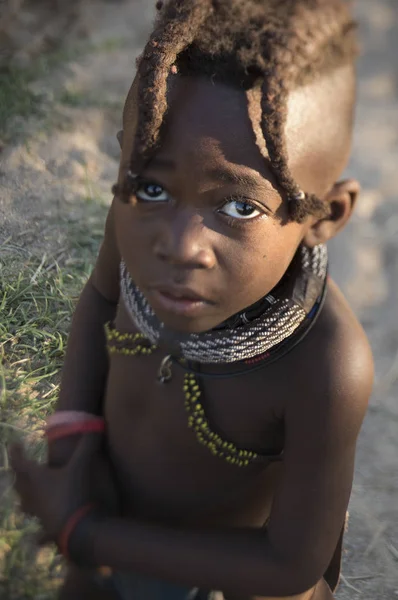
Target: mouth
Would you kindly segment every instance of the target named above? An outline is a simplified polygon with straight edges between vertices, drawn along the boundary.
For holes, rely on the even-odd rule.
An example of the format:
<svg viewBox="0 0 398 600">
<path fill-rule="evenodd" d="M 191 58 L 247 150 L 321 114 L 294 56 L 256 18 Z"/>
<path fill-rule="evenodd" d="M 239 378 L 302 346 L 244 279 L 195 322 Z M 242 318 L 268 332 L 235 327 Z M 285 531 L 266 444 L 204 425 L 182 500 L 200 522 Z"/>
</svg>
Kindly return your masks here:
<svg viewBox="0 0 398 600">
<path fill-rule="evenodd" d="M 194 317 L 199 316 L 204 309 L 212 303 L 210 302 L 189 288 L 177 286 L 155 286 L 150 289 L 151 298 L 150 303 L 154 309 L 158 308 L 160 310 L 181 316 Z"/>
</svg>

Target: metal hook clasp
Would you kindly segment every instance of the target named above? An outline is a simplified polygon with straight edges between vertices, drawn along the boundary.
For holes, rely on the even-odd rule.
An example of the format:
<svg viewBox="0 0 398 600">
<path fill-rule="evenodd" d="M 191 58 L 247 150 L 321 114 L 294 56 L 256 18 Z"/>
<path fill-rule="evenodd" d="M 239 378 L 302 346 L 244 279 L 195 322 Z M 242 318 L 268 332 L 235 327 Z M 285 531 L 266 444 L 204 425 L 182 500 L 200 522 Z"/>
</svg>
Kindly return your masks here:
<svg viewBox="0 0 398 600">
<path fill-rule="evenodd" d="M 167 355 L 161 362 L 158 372 L 158 381 L 163 384 L 169 382 L 172 378 L 172 360 L 171 355 Z"/>
</svg>

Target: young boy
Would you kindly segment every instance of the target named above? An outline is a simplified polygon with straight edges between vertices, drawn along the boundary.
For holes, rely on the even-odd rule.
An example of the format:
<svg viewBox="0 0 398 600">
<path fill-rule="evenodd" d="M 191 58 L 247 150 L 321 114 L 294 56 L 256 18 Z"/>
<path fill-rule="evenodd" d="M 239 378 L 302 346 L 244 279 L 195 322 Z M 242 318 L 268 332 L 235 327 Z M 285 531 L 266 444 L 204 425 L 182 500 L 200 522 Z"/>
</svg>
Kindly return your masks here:
<svg viewBox="0 0 398 600">
<path fill-rule="evenodd" d="M 352 180 L 337 182 L 349 159 L 355 92 L 355 27 L 343 0 L 173 0 L 158 4 L 159 18 L 141 59 L 124 109 L 120 171 L 99 257 L 75 312 L 63 373 L 59 405 L 48 423 L 49 467 L 27 461 L 19 447 L 12 454 L 23 509 L 38 516 L 48 539 L 55 540 L 71 563 L 61 599 L 180 600 L 214 598 L 237 600 L 269 597 L 329 600 L 338 581 L 342 536 L 353 476 L 356 442 L 373 383 L 373 364 L 365 334 L 336 285 L 327 275 L 326 243 L 343 227 L 351 215 L 360 187 Z"/>
</svg>

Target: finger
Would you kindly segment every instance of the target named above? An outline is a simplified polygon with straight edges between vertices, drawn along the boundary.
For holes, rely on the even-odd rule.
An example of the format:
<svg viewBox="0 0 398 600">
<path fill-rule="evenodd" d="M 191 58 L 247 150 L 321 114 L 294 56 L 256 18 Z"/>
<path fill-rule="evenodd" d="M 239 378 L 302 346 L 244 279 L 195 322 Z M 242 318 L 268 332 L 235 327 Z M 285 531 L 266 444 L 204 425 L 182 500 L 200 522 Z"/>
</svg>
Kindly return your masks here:
<svg viewBox="0 0 398 600">
<path fill-rule="evenodd" d="M 38 483 L 39 477 L 40 477 L 41 467 L 36 461 L 31 460 L 26 457 L 25 450 L 21 444 L 15 444 L 10 449 L 10 462 L 15 474 L 15 486 L 19 494 L 20 492 L 19 488 L 25 487 L 29 488 L 32 484 L 32 482 Z"/>
<path fill-rule="evenodd" d="M 34 510 L 32 500 L 31 488 L 28 484 L 27 486 L 25 481 L 21 481 L 17 479 L 14 485 L 14 488 L 19 498 L 19 502 L 20 510 L 26 514 L 34 517 Z"/>
<path fill-rule="evenodd" d="M 24 474 L 29 473 L 32 467 L 33 463 L 26 457 L 24 448 L 22 444 L 14 444 L 9 448 L 10 463 L 14 471 L 19 474 Z"/>
<path fill-rule="evenodd" d="M 24 449 L 22 445 L 23 444 L 15 443 L 9 447 L 9 455 L 10 463 L 13 469 L 15 470 L 23 464 L 25 458 Z"/>
<path fill-rule="evenodd" d="M 83 436 L 78 444 L 70 462 L 73 467 L 79 466 L 83 469 L 88 467 L 90 464 L 92 459 L 100 449 L 103 436 L 99 433 L 88 433 Z"/>
<path fill-rule="evenodd" d="M 29 515 L 33 515 L 34 511 L 32 499 L 34 496 L 34 491 L 35 487 L 40 485 L 36 478 L 32 478 L 31 472 L 25 472 L 15 471 L 15 478 L 13 484 L 14 489 L 18 496 L 19 497 L 20 507 L 23 512 Z"/>
<path fill-rule="evenodd" d="M 24 447 L 20 444 L 14 444 L 10 449 L 10 462 L 15 474 L 13 486 L 19 497 L 21 510 L 29 515 L 35 515 L 35 508 L 34 499 L 35 495 L 34 490 L 40 487 L 40 474 L 41 468 L 39 464 L 34 461 L 30 460 L 26 457 Z"/>
</svg>

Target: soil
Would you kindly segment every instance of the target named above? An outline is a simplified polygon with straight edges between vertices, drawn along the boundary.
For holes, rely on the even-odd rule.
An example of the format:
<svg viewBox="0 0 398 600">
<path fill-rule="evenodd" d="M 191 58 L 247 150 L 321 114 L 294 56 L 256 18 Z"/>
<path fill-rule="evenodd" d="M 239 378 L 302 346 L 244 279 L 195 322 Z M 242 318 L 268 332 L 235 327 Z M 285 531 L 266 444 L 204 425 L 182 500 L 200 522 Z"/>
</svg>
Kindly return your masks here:
<svg viewBox="0 0 398 600">
<path fill-rule="evenodd" d="M 341 286 L 364 326 L 371 342 L 376 362 L 376 384 L 366 420 L 359 438 L 354 486 L 350 506 L 350 520 L 343 566 L 343 579 L 336 597 L 340 600 L 398 599 L 398 435 L 398 317 L 398 201 L 396 191 L 398 187 L 398 74 L 396 60 L 398 49 L 398 0 L 361 0 L 356 9 L 362 33 L 363 51 L 359 66 L 359 98 L 353 156 L 347 174 L 361 180 L 363 192 L 354 217 L 347 229 L 330 245 L 332 275 Z M 17 253 L 26 248 L 38 255 L 57 256 L 66 244 L 69 223 L 80 223 L 83 228 L 90 225 L 87 210 L 94 196 L 105 205 L 109 202 L 111 185 L 116 179 L 119 152 L 115 135 L 120 125 L 122 104 L 133 77 L 135 61 L 147 34 L 152 16 L 152 4 L 142 0 L 125 2 L 95 0 L 85 14 L 85 39 L 100 49 L 68 60 L 45 77 L 29 84 L 33 94 L 40 94 L 46 115 L 32 115 L 14 123 L 15 134 L 0 146 L 0 244 L 9 238 Z M 69 45 L 78 44 L 82 31 L 77 28 Z"/>
</svg>

